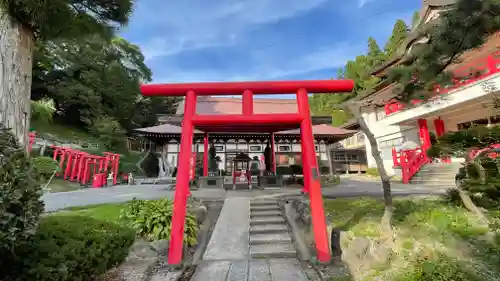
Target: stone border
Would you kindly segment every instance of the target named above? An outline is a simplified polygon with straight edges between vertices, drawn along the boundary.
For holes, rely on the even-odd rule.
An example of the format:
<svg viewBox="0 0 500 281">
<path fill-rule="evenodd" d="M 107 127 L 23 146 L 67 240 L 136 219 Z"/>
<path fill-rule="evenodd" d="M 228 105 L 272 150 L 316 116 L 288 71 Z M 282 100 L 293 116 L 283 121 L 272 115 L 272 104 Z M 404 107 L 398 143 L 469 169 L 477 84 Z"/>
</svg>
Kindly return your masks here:
<svg viewBox="0 0 500 281">
<path fill-rule="evenodd" d="M 209 188 L 224 189 L 224 178 L 226 177 L 220 176 L 212 176 L 204 177 L 202 176 L 198 178 L 198 187 L 201 189 Z M 211 183 L 211 181 L 215 181 L 215 184 L 208 184 Z"/>
<path fill-rule="evenodd" d="M 285 218 L 287 222 L 290 227 L 293 241 L 296 249 L 297 249 L 298 257 L 300 261 L 311 261 L 311 254 L 308 248 L 306 241 L 302 237 L 301 233 L 302 231 L 296 221 L 297 215 L 298 215 L 292 205 L 292 200 L 285 200 L 283 207 Z"/>
</svg>

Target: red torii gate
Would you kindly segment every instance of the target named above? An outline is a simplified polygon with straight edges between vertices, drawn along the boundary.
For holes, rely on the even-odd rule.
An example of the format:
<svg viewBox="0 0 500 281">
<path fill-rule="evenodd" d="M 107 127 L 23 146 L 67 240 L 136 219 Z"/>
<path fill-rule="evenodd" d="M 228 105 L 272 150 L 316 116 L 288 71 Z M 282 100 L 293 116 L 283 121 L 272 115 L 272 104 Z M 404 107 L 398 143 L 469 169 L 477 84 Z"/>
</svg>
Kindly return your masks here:
<svg viewBox="0 0 500 281">
<path fill-rule="evenodd" d="M 185 96 L 184 115 L 182 127 L 176 186 L 169 253 L 169 264 L 179 264 L 182 260 L 184 229 L 187 201 L 189 194 L 189 159 L 191 155 L 193 140 L 193 131 L 195 127 L 206 132 L 265 132 L 272 133 L 279 131 L 300 128 L 301 136 L 304 182 L 304 191 L 308 192 L 310 197 L 313 228 L 318 259 L 323 262 L 329 262 L 331 258 L 326 223 L 323 206 L 319 172 L 315 151 L 308 97 L 308 93 L 332 93 L 351 92 L 355 83 L 351 80 L 311 80 L 307 81 L 278 81 L 256 82 L 220 82 L 141 85 L 141 91 L 144 96 Z M 242 114 L 200 115 L 196 114 L 196 102 L 197 96 L 223 95 L 235 95 L 242 94 Z M 287 94 L 296 93 L 298 108 L 298 114 L 253 114 L 253 95 Z"/>
</svg>

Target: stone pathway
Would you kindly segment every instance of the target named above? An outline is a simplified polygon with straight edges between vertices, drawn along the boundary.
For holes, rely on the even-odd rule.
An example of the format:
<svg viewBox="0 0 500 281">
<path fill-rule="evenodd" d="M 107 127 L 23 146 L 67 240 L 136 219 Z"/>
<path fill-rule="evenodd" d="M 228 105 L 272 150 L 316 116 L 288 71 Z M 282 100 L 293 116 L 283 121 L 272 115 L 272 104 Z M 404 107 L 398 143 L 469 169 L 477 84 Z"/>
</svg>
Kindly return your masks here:
<svg viewBox="0 0 500 281">
<path fill-rule="evenodd" d="M 254 201 L 249 198 L 227 198 L 225 202 L 202 260 L 198 266 L 191 280 L 196 281 L 211 281 L 215 280 L 226 281 L 307 281 L 307 278 L 295 256 L 296 252 L 291 241 L 288 230 L 276 201 L 268 199 L 262 200 L 258 199 Z"/>
<path fill-rule="evenodd" d="M 165 189 L 165 186 L 157 185 L 142 185 L 140 186 L 121 186 L 106 188 L 91 188 L 68 192 L 44 194 L 42 198 L 45 204 L 45 211 L 49 212 L 69 207 L 83 206 L 97 204 L 126 202 L 134 198 L 143 199 L 174 198 L 175 191 Z M 382 191 L 380 182 L 376 182 L 362 181 L 350 179 L 342 179 L 341 183 L 336 186 L 322 188 L 324 198 L 341 197 L 364 196 L 382 196 Z M 239 197 L 245 197 L 280 196 L 300 195 L 300 189 L 262 190 L 253 189 L 252 191 L 245 190 L 227 191 L 220 189 L 201 189 L 192 191 L 192 195 L 197 198 L 204 199 L 219 199 Z M 446 188 L 430 187 L 415 185 L 408 185 L 393 183 L 391 187 L 394 196 L 422 195 L 443 194 Z"/>
</svg>

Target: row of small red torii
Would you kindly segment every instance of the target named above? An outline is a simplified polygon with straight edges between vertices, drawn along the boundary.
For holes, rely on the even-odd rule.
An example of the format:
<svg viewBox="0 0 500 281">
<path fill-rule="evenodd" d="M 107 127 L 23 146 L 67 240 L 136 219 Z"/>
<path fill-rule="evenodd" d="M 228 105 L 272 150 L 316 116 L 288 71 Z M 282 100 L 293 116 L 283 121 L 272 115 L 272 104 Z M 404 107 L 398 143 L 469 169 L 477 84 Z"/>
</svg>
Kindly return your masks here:
<svg viewBox="0 0 500 281">
<path fill-rule="evenodd" d="M 92 178 L 92 187 L 103 187 L 106 183 L 107 173 L 110 169 L 113 174 L 113 185 L 117 185 L 117 180 L 120 154 L 117 154 L 109 152 L 104 152 L 102 156 L 95 155 L 75 149 L 59 146 L 52 145 L 51 148 L 54 150 L 53 155 L 53 159 L 59 163 L 59 172 L 56 173 L 57 176 L 61 176 L 60 172 L 64 171 L 62 175 L 65 180 L 75 181 L 86 185 Z M 29 135 L 28 151 L 31 152 L 36 136 L 36 132 L 30 132 Z"/>
<path fill-rule="evenodd" d="M 107 174 L 110 169 L 113 174 L 113 185 L 117 185 L 117 180 L 120 154 L 118 154 L 107 152 L 103 152 L 103 156 L 95 155 L 75 149 L 58 146 L 51 146 L 54 150 L 53 159 L 59 162 L 61 172 L 63 172 L 62 177 L 66 180 L 75 181 L 85 185 L 92 179 L 92 187 L 101 187 L 106 184 Z M 59 172 L 57 175 L 61 175 Z"/>
<path fill-rule="evenodd" d="M 304 185 L 304 192 L 308 193 L 311 201 L 311 214 L 318 260 L 325 262 L 329 262 L 331 258 L 320 183 L 320 178 L 314 145 L 314 141 L 308 97 L 308 93 L 336 93 L 351 92 L 354 86 L 354 82 L 350 80 L 311 80 L 307 81 L 278 81 L 256 82 L 226 82 L 141 85 L 142 95 L 149 96 L 185 96 L 184 111 L 184 118 L 182 123 L 181 138 L 171 231 L 170 247 L 169 248 L 169 264 L 179 264 L 182 260 L 184 230 L 187 202 L 189 191 L 190 158 L 192 151 L 194 127 L 207 133 L 216 132 L 261 133 L 265 132 L 271 134 L 278 131 L 300 128 L 301 134 L 301 147 L 303 163 Z M 242 114 L 201 115 L 196 113 L 197 96 L 210 96 L 213 95 L 242 95 Z M 290 94 L 296 93 L 298 113 L 254 114 L 253 109 L 253 95 Z"/>
</svg>

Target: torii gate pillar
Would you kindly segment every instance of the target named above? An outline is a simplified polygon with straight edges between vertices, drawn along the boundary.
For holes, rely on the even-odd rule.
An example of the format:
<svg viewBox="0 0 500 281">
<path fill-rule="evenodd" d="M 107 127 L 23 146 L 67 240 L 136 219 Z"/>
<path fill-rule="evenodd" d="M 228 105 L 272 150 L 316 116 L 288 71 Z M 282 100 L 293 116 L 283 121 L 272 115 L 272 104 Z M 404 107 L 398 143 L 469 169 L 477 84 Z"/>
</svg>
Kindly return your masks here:
<svg viewBox="0 0 500 281">
<path fill-rule="evenodd" d="M 187 202 L 189 194 L 189 165 L 192 147 L 194 126 L 206 132 L 265 132 L 270 133 L 300 127 L 301 134 L 304 181 L 304 191 L 310 195 L 312 221 L 318 260 L 322 262 L 329 262 L 331 257 L 327 232 L 326 219 L 324 213 L 319 172 L 314 143 L 308 97 L 308 93 L 334 93 L 351 92 L 354 86 L 354 82 L 350 80 L 318 80 L 314 81 L 286 81 L 199 83 L 179 84 L 144 85 L 140 88 L 144 96 L 185 96 L 184 120 L 182 125 L 178 172 L 176 185 L 169 252 L 169 264 L 180 264 L 182 261 L 184 230 Z M 211 95 L 234 95 L 243 94 L 242 114 L 216 115 L 196 115 L 196 95 L 206 96 Z M 296 93 L 298 108 L 298 114 L 253 114 L 253 94 L 286 94 L 288 93 Z"/>
</svg>

